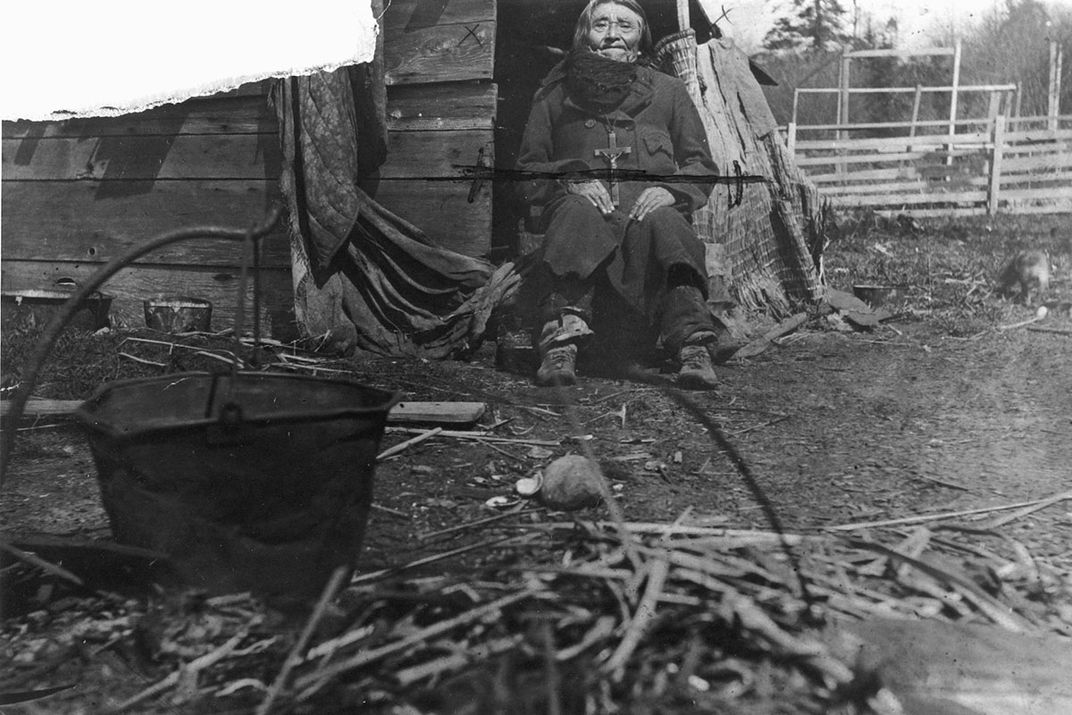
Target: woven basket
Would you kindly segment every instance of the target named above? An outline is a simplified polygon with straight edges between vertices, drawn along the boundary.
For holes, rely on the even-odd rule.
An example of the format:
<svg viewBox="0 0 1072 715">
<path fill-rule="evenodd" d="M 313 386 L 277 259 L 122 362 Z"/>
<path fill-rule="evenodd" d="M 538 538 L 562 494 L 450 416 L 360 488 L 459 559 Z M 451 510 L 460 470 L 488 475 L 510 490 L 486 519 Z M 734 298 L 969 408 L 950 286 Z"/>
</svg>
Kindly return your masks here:
<svg viewBox="0 0 1072 715">
<path fill-rule="evenodd" d="M 697 48 L 695 32 L 691 28 L 665 36 L 656 44 L 654 52 L 656 66 L 663 72 L 675 76 L 684 81 L 691 91 L 699 92 L 699 79 L 696 52 Z"/>
</svg>

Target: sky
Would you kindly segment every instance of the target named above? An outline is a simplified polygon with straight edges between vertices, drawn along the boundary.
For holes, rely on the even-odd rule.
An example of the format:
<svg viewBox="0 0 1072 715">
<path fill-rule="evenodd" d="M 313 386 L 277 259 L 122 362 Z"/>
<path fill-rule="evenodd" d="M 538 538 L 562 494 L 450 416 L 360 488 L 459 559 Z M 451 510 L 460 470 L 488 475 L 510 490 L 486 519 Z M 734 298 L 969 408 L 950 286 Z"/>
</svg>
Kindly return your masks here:
<svg viewBox="0 0 1072 715">
<path fill-rule="evenodd" d="M 0 119 L 51 119 L 121 113 L 237 86 L 241 82 L 316 70 L 370 59 L 377 29 L 369 0 L 304 0 L 296 4 L 288 0 L 187 0 L 178 6 L 135 0 L 50 0 L 47 4 L 20 2 L 6 5 L 4 42 L 0 42 Z M 926 33 L 937 24 L 965 26 L 1005 0 L 856 0 L 862 10 L 882 20 L 893 15 L 900 22 L 902 40 L 910 47 L 930 46 Z M 730 23 L 723 28 L 746 52 L 757 51 L 779 4 L 790 0 L 702 0 L 720 13 L 722 6 L 730 10 Z M 1072 0 L 1050 0 L 1072 8 Z M 850 9 L 854 0 L 841 0 Z"/>
<path fill-rule="evenodd" d="M 369 0 L 302 0 L 299 4 L 277 0 L 186 0 L 178 4 L 128 0 L 49 0 L 45 3 L 19 2 L 5 4 L 4 37 L 0 45 L 0 119 L 48 119 L 111 114 L 145 108 L 170 100 L 233 88 L 244 82 L 312 71 L 371 59 L 375 46 L 375 25 Z"/>
<path fill-rule="evenodd" d="M 956 27 L 965 27 L 983 15 L 992 12 L 995 6 L 1004 6 L 1004 0 L 857 0 L 861 11 L 872 15 L 881 22 L 890 17 L 897 18 L 901 33 L 901 38 L 906 47 L 915 48 L 932 45 L 928 35 L 933 27 L 952 24 Z M 726 34 L 732 37 L 742 49 L 750 52 L 758 49 L 775 16 L 774 8 L 791 5 L 789 0 L 700 0 L 719 8 L 723 6 L 729 10 L 731 23 L 725 27 Z M 854 0 L 841 0 L 843 6 L 851 12 Z M 1049 3 L 1072 6 L 1072 0 L 1061 0 Z"/>
</svg>

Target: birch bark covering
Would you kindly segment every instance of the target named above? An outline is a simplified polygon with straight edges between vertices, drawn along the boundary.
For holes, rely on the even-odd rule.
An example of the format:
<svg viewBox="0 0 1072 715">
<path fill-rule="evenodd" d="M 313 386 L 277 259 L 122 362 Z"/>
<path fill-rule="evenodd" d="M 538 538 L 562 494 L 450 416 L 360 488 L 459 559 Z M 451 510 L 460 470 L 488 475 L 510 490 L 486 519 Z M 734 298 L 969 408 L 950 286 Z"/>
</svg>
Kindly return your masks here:
<svg viewBox="0 0 1072 715">
<path fill-rule="evenodd" d="M 749 69 L 747 56 L 726 39 L 712 40 L 697 48 L 691 29 L 665 38 L 656 49 L 665 69 L 685 81 L 704 121 L 713 158 L 726 179 L 738 173 L 763 177 L 766 183 L 723 184 L 715 189 L 707 205 L 695 213 L 693 220 L 698 235 L 708 245 L 708 269 L 713 279 L 725 279 L 739 305 L 770 310 L 776 317 L 788 313 L 795 304 L 819 299 L 823 288 L 811 247 L 819 244 L 818 193 L 795 166 L 776 130 L 776 123 L 760 87 Z"/>
</svg>

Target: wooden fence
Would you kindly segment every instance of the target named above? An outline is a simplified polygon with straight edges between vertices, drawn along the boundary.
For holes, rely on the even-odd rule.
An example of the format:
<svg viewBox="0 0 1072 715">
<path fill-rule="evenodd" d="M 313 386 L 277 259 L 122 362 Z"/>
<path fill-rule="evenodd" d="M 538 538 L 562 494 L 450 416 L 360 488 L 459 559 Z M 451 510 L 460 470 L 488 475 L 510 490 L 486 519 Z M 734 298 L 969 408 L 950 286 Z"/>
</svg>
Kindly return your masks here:
<svg viewBox="0 0 1072 715">
<path fill-rule="evenodd" d="M 1010 213 L 1047 213 L 1072 211 L 1072 115 L 1009 118 L 1001 114 L 990 118 L 972 120 L 793 126 L 788 126 L 787 143 L 797 162 L 835 208 L 866 208 L 882 213 L 903 213 L 917 216 Z M 858 137 L 861 132 L 903 133 L 907 136 Z M 819 132 L 824 138 L 802 139 L 804 132 Z"/>
</svg>

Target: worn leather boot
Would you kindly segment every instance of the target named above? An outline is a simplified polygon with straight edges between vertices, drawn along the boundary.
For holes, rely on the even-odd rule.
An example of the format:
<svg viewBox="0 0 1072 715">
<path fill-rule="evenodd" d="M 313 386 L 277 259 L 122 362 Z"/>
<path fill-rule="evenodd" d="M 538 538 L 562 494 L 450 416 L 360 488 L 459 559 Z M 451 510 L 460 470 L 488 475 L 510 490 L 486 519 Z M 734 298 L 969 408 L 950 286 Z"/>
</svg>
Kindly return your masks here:
<svg viewBox="0 0 1072 715">
<path fill-rule="evenodd" d="M 576 383 L 576 374 L 575 370 L 578 347 L 574 342 L 554 346 L 544 350 L 540 366 L 536 375 L 536 383 L 541 386 L 572 385 Z"/>
<path fill-rule="evenodd" d="M 697 390 L 708 390 L 715 389 L 718 385 L 718 379 L 714 369 L 711 354 L 706 344 L 686 344 L 679 351 L 680 368 L 677 374 L 677 383 L 682 389 Z"/>
</svg>

